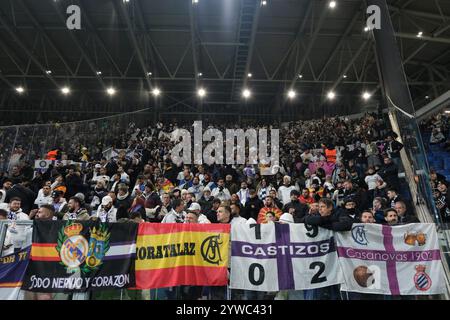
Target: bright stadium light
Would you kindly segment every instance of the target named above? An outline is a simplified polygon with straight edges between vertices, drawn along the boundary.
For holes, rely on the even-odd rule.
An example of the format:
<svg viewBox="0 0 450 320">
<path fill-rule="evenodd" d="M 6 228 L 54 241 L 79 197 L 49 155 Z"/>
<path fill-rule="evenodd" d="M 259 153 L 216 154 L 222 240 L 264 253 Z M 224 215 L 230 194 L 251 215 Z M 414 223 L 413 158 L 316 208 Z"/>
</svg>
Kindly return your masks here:
<svg viewBox="0 0 450 320">
<path fill-rule="evenodd" d="M 429 96 L 428 95 L 424 97 L 426 98 L 424 99 L 429 100 Z"/>
<path fill-rule="evenodd" d="M 294 99 L 296 97 L 296 93 L 295 91 L 291 89 L 291 90 L 288 91 L 287 95 L 289 99 Z"/>
<path fill-rule="evenodd" d="M 115 88 L 111 87 L 107 88 L 107 94 L 111 96 L 115 94 L 116 92 Z"/>
<path fill-rule="evenodd" d="M 450 110 L 446 110 L 445 113 L 450 114 Z"/>
<path fill-rule="evenodd" d="M 198 96 L 201 98 L 203 98 L 206 94 L 206 92 L 204 88 L 200 88 L 197 92 Z"/>
<path fill-rule="evenodd" d="M 423 36 L 423 32 L 421 30 L 419 33 L 418 31 L 417 37 L 420 38 Z"/>
<path fill-rule="evenodd" d="M 18 92 L 20 94 L 24 93 L 25 89 L 21 86 L 19 86 L 15 88 L 16 92 Z"/>
<path fill-rule="evenodd" d="M 367 92 L 365 92 L 362 94 L 362 98 L 367 101 L 368 100 L 371 98 L 371 94 L 370 93 L 366 91 Z"/>
<path fill-rule="evenodd" d="M 345 75 L 344 73 L 343 78 L 346 79 L 347 77 L 346 73 Z"/>
<path fill-rule="evenodd" d="M 246 99 L 250 97 L 251 95 L 251 91 L 248 89 L 244 89 L 242 92 L 242 96 Z"/>
<path fill-rule="evenodd" d="M 336 1 L 330 1 L 329 3 L 329 7 L 332 9 L 334 9 L 335 8 L 337 4 Z"/>
<path fill-rule="evenodd" d="M 266 6 L 267 5 L 267 1 L 266 0 L 262 0 L 261 3 L 262 6 Z"/>
<path fill-rule="evenodd" d="M 53 72 L 50 70 L 46 70 L 46 72 L 45 70 L 46 74 L 51 74 Z"/>
<path fill-rule="evenodd" d="M 70 92 L 71 91 L 69 87 L 65 86 L 66 87 L 61 88 L 61 92 L 65 95 L 68 95 Z"/>
<path fill-rule="evenodd" d="M 364 32 L 366 32 L 370 31 L 370 28 L 366 26 L 364 29 Z"/>
<path fill-rule="evenodd" d="M 302 76 L 304 75 L 300 74 L 299 73 L 298 78 L 302 79 L 304 77 Z"/>
<path fill-rule="evenodd" d="M 96 73 L 97 75 L 101 75 L 103 73 L 101 71 L 97 71 Z"/>
<path fill-rule="evenodd" d="M 153 96 L 157 97 L 158 96 L 160 95 L 161 91 L 159 88 L 155 87 L 152 91 Z"/>
<path fill-rule="evenodd" d="M 192 0 L 193 5 L 194 4 L 196 4 L 200 1 L 198 0 Z"/>
<path fill-rule="evenodd" d="M 329 100 L 333 100 L 336 96 L 335 92 L 334 91 L 330 91 L 327 93 L 327 97 Z"/>
<path fill-rule="evenodd" d="M 203 75 L 200 71 L 198 74 L 198 77 L 201 77 Z"/>
<path fill-rule="evenodd" d="M 247 76 L 249 78 L 253 77 L 252 76 L 252 73 L 248 73 Z"/>
<path fill-rule="evenodd" d="M 148 72 L 147 75 L 148 76 L 152 76 L 152 72 Z"/>
</svg>

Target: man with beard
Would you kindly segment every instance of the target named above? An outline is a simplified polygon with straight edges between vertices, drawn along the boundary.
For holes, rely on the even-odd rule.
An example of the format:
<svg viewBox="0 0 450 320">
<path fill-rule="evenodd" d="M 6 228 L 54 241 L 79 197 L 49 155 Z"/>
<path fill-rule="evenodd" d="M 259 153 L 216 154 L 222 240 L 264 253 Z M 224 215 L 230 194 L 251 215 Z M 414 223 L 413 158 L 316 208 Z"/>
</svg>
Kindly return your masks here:
<svg viewBox="0 0 450 320">
<path fill-rule="evenodd" d="M 21 199 L 21 207 L 23 211 L 28 214 L 32 208 L 37 195 L 32 191 L 28 187 L 29 181 L 24 179 L 19 183 L 14 185 L 7 191 L 6 196 L 5 202 L 10 202 L 12 199 L 17 197 Z"/>
<path fill-rule="evenodd" d="M 79 198 L 75 197 L 71 197 L 68 203 L 69 211 L 63 216 L 63 220 L 89 220 L 90 217 L 86 209 L 82 207 L 81 201 Z"/>
<path fill-rule="evenodd" d="M 273 200 L 269 195 L 265 199 L 264 203 L 264 207 L 260 209 L 257 220 L 257 223 L 267 223 L 267 215 L 268 213 L 272 213 L 275 218 L 275 220 L 278 220 L 280 216 L 281 216 L 283 212 L 274 205 Z"/>
<path fill-rule="evenodd" d="M 6 198 L 7 191 L 12 188 L 13 183 L 11 179 L 7 178 L 6 177 L 3 181 L 3 187 L 4 188 L 0 189 L 0 203 L 4 203 Z"/>
<path fill-rule="evenodd" d="M 188 192 L 193 193 L 195 196 L 195 201 L 199 201 L 202 195 L 203 189 L 204 188 L 200 183 L 200 181 L 198 177 L 194 177 L 192 181 L 192 183 L 191 187 L 188 188 Z"/>
<path fill-rule="evenodd" d="M 234 194 L 238 192 L 239 188 L 237 184 L 233 181 L 233 177 L 231 174 L 227 174 L 225 178 L 226 179 L 225 183 L 226 189 L 227 187 L 231 194 Z"/>
<path fill-rule="evenodd" d="M 129 192 L 128 186 L 125 184 L 119 184 L 116 202 L 116 205 L 118 209 L 117 214 L 117 220 L 119 220 L 122 218 L 129 218 L 128 213 L 129 208 L 131 207 L 132 201 L 133 200 Z"/>
<path fill-rule="evenodd" d="M 101 203 L 101 206 L 98 207 L 97 213 L 96 211 L 95 217 L 99 219 L 102 223 L 109 222 L 115 222 L 117 221 L 116 216 L 117 218 L 117 210 L 113 205 L 113 199 L 109 196 L 104 196 Z"/>
<path fill-rule="evenodd" d="M 217 186 L 215 182 L 213 181 L 211 181 L 211 177 L 209 173 L 205 173 L 204 176 L 204 180 L 203 178 L 202 184 L 204 187 L 208 187 L 211 191 L 214 191 L 215 188 L 217 188 Z"/>
<path fill-rule="evenodd" d="M 16 221 L 19 220 L 30 220 L 29 216 L 21 210 L 21 199 L 17 197 L 15 197 L 11 199 L 9 211 L 7 216 L 8 220 Z"/>
<path fill-rule="evenodd" d="M 243 181 L 242 183 L 241 181 L 241 189 L 237 192 L 237 196 L 239 197 L 240 204 L 244 207 L 249 198 L 249 191 L 248 187 L 247 182 Z"/>
<path fill-rule="evenodd" d="M 284 206 L 283 211 L 284 212 L 288 212 L 293 214 L 295 224 L 296 223 L 301 223 L 301 222 L 303 218 L 306 214 L 308 210 L 308 206 L 300 202 L 299 198 L 300 194 L 297 190 L 292 190 L 290 195 L 291 197 L 291 201 Z M 295 209 L 293 210 L 295 211 L 290 211 L 291 208 Z"/>
<path fill-rule="evenodd" d="M 259 199 L 256 190 L 250 188 L 249 193 L 249 198 L 245 205 L 244 210 L 241 211 L 241 216 L 247 219 L 254 218 L 252 219 L 257 220 L 259 213 L 261 209 L 264 205 L 263 201 Z"/>
<path fill-rule="evenodd" d="M 277 193 L 275 189 L 271 189 L 269 192 L 269 196 L 271 196 L 274 202 L 275 206 L 279 208 L 280 209 L 284 208 L 283 207 L 283 205 L 279 198 L 277 197 Z"/>
<path fill-rule="evenodd" d="M 214 199 L 211 195 L 211 190 L 207 187 L 206 186 L 203 190 L 203 194 L 198 202 L 201 205 L 203 212 L 208 212 L 212 207 L 213 199 Z"/>
</svg>

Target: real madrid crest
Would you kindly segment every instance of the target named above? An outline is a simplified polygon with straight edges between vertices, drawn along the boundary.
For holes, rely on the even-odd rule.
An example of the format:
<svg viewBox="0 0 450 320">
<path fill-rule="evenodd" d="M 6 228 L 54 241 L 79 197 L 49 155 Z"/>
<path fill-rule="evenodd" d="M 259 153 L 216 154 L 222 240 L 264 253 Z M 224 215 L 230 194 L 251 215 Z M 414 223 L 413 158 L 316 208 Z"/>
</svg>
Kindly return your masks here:
<svg viewBox="0 0 450 320">
<path fill-rule="evenodd" d="M 81 233 L 83 229 L 83 225 L 79 223 L 72 223 L 69 221 L 67 225 L 60 230 L 58 237 L 56 250 L 57 250 L 61 259 L 61 263 L 66 267 L 68 273 L 73 273 L 81 271 L 83 273 L 88 273 L 98 268 L 103 263 L 103 259 L 106 253 L 109 249 L 109 241 L 110 235 L 106 224 L 100 224 L 99 228 L 94 227 L 90 229 L 90 236 L 89 243 L 87 240 Z"/>
<path fill-rule="evenodd" d="M 430 277 L 426 272 L 425 274 L 426 266 L 424 265 L 416 265 L 415 268 L 417 272 L 414 277 L 414 282 L 417 289 L 421 291 L 425 291 L 429 290 L 432 284 L 432 281 Z"/>
</svg>

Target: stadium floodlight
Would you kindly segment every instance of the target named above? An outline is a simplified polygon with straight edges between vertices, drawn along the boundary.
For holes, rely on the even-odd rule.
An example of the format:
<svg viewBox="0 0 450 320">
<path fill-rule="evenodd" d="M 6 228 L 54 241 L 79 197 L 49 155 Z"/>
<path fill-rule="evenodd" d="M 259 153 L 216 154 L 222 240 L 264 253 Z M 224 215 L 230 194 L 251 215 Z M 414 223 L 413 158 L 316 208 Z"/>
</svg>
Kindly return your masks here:
<svg viewBox="0 0 450 320">
<path fill-rule="evenodd" d="M 345 75 L 344 73 L 343 78 L 346 79 L 347 77 L 346 73 Z"/>
<path fill-rule="evenodd" d="M 197 92 L 198 96 L 201 98 L 203 98 L 206 94 L 206 90 L 203 88 L 199 88 Z"/>
<path fill-rule="evenodd" d="M 287 95 L 289 99 L 294 99 L 296 97 L 296 93 L 295 91 L 291 89 L 291 90 L 288 91 Z"/>
<path fill-rule="evenodd" d="M 15 88 L 16 92 L 18 92 L 20 94 L 24 93 L 25 89 L 21 86 L 19 86 Z"/>
<path fill-rule="evenodd" d="M 249 78 L 253 77 L 252 76 L 252 73 L 248 73 L 247 76 Z"/>
<path fill-rule="evenodd" d="M 50 70 L 46 70 L 46 72 L 45 70 L 46 74 L 51 74 L 53 72 Z"/>
<path fill-rule="evenodd" d="M 246 99 L 250 97 L 251 95 L 251 91 L 248 89 L 244 89 L 242 92 L 242 96 Z"/>
<path fill-rule="evenodd" d="M 198 0 L 192 0 L 193 5 L 194 4 L 196 4 L 200 1 Z"/>
<path fill-rule="evenodd" d="M 423 36 L 423 32 L 421 30 L 419 33 L 418 31 L 417 37 L 420 38 Z"/>
<path fill-rule="evenodd" d="M 367 101 L 368 100 L 370 99 L 372 95 L 368 92 L 367 91 L 362 94 L 362 98 Z"/>
<path fill-rule="evenodd" d="M 336 1 L 330 1 L 329 4 L 329 8 L 334 9 L 335 8 L 337 4 Z"/>
<path fill-rule="evenodd" d="M 61 88 L 61 92 L 65 95 L 66 95 L 70 94 L 70 90 L 71 91 L 69 87 L 65 86 L 66 87 Z"/>
<path fill-rule="evenodd" d="M 298 78 L 302 79 L 304 77 L 302 76 L 304 75 L 300 74 L 299 73 Z"/>
<path fill-rule="evenodd" d="M 370 29 L 367 25 L 364 29 L 364 32 L 366 32 L 370 31 Z"/>
<path fill-rule="evenodd" d="M 127 3 L 131 0 L 123 0 L 124 3 Z"/>
<path fill-rule="evenodd" d="M 446 110 L 445 113 L 450 114 L 450 110 Z"/>
<path fill-rule="evenodd" d="M 200 71 L 198 74 L 198 77 L 201 77 L 203 75 Z"/>
<path fill-rule="evenodd" d="M 428 95 L 424 97 L 426 98 L 424 99 L 429 100 L 430 97 Z"/>
<path fill-rule="evenodd" d="M 148 72 L 147 75 L 148 76 L 152 76 L 152 72 Z"/>
<path fill-rule="evenodd" d="M 97 75 L 101 75 L 103 73 L 101 71 L 97 71 L 96 73 Z"/>
<path fill-rule="evenodd" d="M 266 6 L 267 5 L 267 1 L 266 0 L 262 0 L 261 3 L 262 6 Z"/>
<path fill-rule="evenodd" d="M 157 97 L 158 96 L 161 94 L 161 90 L 159 88 L 155 87 L 152 91 L 153 96 Z"/>
<path fill-rule="evenodd" d="M 111 96 L 115 94 L 116 92 L 115 88 L 111 87 L 107 88 L 107 94 Z"/>
<path fill-rule="evenodd" d="M 335 92 L 334 91 L 330 91 L 327 93 L 327 97 L 329 100 L 333 100 L 336 96 Z"/>
</svg>

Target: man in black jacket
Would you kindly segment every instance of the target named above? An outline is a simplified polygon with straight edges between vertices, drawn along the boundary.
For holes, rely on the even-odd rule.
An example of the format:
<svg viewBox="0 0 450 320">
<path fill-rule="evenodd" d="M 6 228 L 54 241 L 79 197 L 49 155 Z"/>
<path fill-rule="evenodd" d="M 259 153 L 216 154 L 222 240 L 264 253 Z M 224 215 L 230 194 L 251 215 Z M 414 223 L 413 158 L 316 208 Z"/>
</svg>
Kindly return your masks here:
<svg viewBox="0 0 450 320">
<path fill-rule="evenodd" d="M 260 210 L 264 205 L 263 201 L 261 201 L 258 197 L 257 193 L 254 189 L 250 189 L 249 192 L 249 198 L 245 205 L 244 209 L 241 212 L 241 216 L 247 219 L 252 218 L 256 221 Z"/>
<path fill-rule="evenodd" d="M 220 199 L 216 198 L 213 198 L 212 203 L 212 207 L 208 210 L 207 211 L 202 208 L 202 212 L 206 212 L 206 216 L 211 223 L 217 223 L 217 211 L 221 203 Z"/>
<path fill-rule="evenodd" d="M 300 193 L 296 190 L 291 190 L 290 195 L 291 201 L 285 205 L 282 209 L 283 213 L 288 212 L 290 212 L 289 209 L 292 208 L 294 209 L 293 215 L 295 224 L 296 223 L 301 223 L 308 210 L 308 207 L 304 204 L 299 201 L 299 199 Z"/>
<path fill-rule="evenodd" d="M 398 167 L 390 158 L 386 157 L 385 159 L 384 157 L 384 164 L 380 170 L 379 169 L 378 173 L 383 179 L 387 184 L 387 185 L 392 187 L 397 188 L 399 187 L 398 168 Z"/>
<path fill-rule="evenodd" d="M 326 229 L 336 231 L 349 231 L 354 221 L 348 214 L 344 213 L 334 209 L 332 200 L 327 198 L 323 198 L 319 200 L 319 214 L 309 215 L 305 217 L 305 224 L 313 226 L 319 226 Z"/>
<path fill-rule="evenodd" d="M 11 199 L 17 197 L 21 199 L 21 208 L 24 213 L 29 214 L 33 206 L 35 200 L 37 196 L 34 192 L 27 187 L 29 181 L 25 180 L 25 178 L 22 178 L 21 183 L 15 184 L 12 188 L 7 191 L 6 195 L 5 202 L 9 203 Z"/>
</svg>

